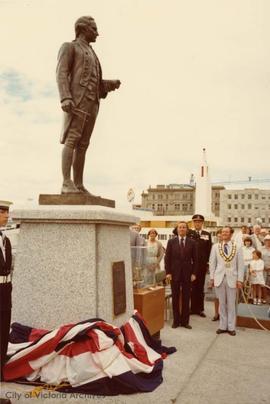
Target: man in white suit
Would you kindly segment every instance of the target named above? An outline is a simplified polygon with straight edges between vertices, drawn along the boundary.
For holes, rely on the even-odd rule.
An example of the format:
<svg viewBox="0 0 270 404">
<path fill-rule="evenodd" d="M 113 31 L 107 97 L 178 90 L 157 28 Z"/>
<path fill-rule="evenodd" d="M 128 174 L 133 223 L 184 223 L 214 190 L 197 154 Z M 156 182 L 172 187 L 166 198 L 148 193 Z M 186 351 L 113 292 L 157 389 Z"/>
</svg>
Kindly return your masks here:
<svg viewBox="0 0 270 404">
<path fill-rule="evenodd" d="M 242 287 L 244 272 L 244 262 L 241 248 L 237 246 L 236 242 L 231 240 L 233 232 L 232 227 L 224 227 L 222 230 L 222 242 L 216 244 L 212 247 L 209 264 L 210 278 L 210 286 L 215 286 L 217 296 L 219 300 L 220 314 L 220 324 L 216 334 L 227 333 L 232 336 L 236 335 L 235 329 L 236 317 L 236 289 Z"/>
</svg>

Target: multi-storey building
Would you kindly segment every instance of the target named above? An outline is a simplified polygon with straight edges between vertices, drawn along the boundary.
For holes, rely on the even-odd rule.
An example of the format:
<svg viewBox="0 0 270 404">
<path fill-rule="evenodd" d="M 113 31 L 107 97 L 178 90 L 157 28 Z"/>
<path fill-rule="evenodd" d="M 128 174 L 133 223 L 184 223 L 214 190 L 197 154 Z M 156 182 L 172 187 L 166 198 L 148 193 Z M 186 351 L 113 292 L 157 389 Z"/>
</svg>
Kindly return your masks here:
<svg viewBox="0 0 270 404">
<path fill-rule="evenodd" d="M 154 187 L 149 186 L 146 192 L 142 192 L 142 200 L 141 207 L 145 209 L 152 209 L 154 215 L 159 216 L 193 215 L 195 212 L 195 193 L 196 189 L 194 185 L 184 184 L 172 184 L 168 185 L 158 185 Z M 222 186 L 212 186 L 212 211 L 215 216 L 219 216 L 220 204 L 220 191 L 226 189 Z"/>
<path fill-rule="evenodd" d="M 243 225 L 255 225 L 256 219 L 260 218 L 263 226 L 270 227 L 270 189 L 264 189 L 247 188 L 249 189 L 231 190 L 225 189 L 220 192 L 220 217 L 222 225 L 231 225 L 237 227 Z"/>
</svg>

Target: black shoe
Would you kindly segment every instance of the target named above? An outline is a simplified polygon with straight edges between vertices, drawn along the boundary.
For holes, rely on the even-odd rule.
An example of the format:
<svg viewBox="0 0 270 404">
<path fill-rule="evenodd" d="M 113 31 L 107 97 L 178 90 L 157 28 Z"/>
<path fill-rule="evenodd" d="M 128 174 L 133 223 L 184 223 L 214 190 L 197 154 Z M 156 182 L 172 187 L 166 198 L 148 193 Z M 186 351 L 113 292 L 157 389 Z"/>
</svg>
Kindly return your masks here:
<svg viewBox="0 0 270 404">
<path fill-rule="evenodd" d="M 221 318 L 220 317 L 219 315 L 215 315 L 212 319 L 212 321 L 217 321 Z"/>
<path fill-rule="evenodd" d="M 171 327 L 174 328 L 176 328 L 180 326 L 180 324 L 178 323 L 173 322 Z"/>
<path fill-rule="evenodd" d="M 227 333 L 228 331 L 227 330 L 217 329 L 216 334 L 218 334 Z"/>
<path fill-rule="evenodd" d="M 182 327 L 188 329 L 192 329 L 192 326 L 188 324 L 184 325 L 182 325 Z"/>
<path fill-rule="evenodd" d="M 236 335 L 236 331 L 234 330 L 230 331 L 229 329 L 228 333 L 229 335 L 234 336 Z"/>
<path fill-rule="evenodd" d="M 206 315 L 203 311 L 199 313 L 199 316 L 205 318 L 206 318 Z"/>
</svg>

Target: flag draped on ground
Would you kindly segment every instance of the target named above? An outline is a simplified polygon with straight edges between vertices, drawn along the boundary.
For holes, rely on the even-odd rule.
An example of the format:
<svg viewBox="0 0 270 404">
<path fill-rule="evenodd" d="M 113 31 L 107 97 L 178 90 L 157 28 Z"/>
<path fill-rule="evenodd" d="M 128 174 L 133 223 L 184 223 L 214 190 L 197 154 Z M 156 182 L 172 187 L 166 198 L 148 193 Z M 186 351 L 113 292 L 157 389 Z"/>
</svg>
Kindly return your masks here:
<svg viewBox="0 0 270 404">
<path fill-rule="evenodd" d="M 151 392 L 162 383 L 163 360 L 167 355 L 176 351 L 175 347 L 169 348 L 162 346 L 160 341 L 153 340 L 140 314 L 136 312 L 120 329 L 100 319 L 92 319 L 74 324 L 68 324 L 51 331 L 35 329 L 17 323 L 13 323 L 8 351 L 9 359 L 4 368 L 4 376 L 6 381 L 25 380 L 58 386 L 56 390 L 64 392 L 78 392 L 88 394 L 108 395 L 127 394 L 138 392 Z"/>
</svg>

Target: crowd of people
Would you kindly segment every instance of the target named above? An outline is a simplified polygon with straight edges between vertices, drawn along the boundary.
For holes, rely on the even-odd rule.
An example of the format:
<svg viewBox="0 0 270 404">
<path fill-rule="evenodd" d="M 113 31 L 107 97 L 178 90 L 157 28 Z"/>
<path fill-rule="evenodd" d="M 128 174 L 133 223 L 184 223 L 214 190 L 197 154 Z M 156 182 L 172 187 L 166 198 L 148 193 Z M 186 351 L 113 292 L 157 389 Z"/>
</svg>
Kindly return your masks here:
<svg viewBox="0 0 270 404">
<path fill-rule="evenodd" d="M 165 252 L 165 261 L 166 281 L 171 284 L 173 317 L 172 328 L 181 326 L 191 330 L 190 315 L 196 314 L 202 317 L 206 317 L 204 310 L 204 287 L 215 288 L 214 313 L 212 321 L 219 321 L 218 335 L 225 332 L 232 336 L 236 335 L 236 307 L 237 289 L 241 289 L 248 284 L 250 291 L 250 298 L 254 304 L 261 305 L 267 302 L 267 289 L 270 285 L 270 233 L 257 224 L 252 227 L 242 226 L 241 231 L 236 233 L 232 227 L 226 226 L 217 231 L 215 240 L 213 244 L 211 234 L 203 229 L 204 216 L 197 214 L 192 217 L 193 225 L 191 230 L 185 221 L 180 221 L 173 231 L 173 237 L 168 241 L 166 251 L 157 239 L 157 229 L 152 229 L 148 232 L 147 241 L 139 235 L 141 228 L 138 224 L 133 226 L 131 231 L 133 240 L 138 239 L 133 245 L 146 247 L 146 262 L 152 275 L 160 270 L 160 262 Z M 209 284 L 205 285 L 206 273 L 209 273 L 210 279 Z"/>
</svg>

